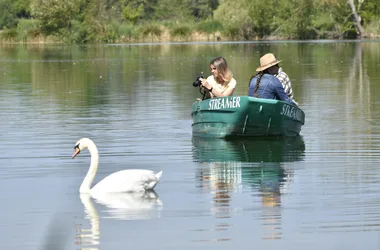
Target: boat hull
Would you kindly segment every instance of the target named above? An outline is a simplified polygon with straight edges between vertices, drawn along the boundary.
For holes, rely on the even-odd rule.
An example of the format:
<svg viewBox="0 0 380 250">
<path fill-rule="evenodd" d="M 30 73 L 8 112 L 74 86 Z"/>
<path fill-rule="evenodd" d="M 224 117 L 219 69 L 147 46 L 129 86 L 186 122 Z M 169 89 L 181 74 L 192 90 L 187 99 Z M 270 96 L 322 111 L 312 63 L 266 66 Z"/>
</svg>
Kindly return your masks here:
<svg viewBox="0 0 380 250">
<path fill-rule="evenodd" d="M 280 136 L 298 136 L 305 121 L 305 113 L 299 108 L 286 102 L 275 100 L 258 98 L 246 96 L 231 96 L 229 97 L 223 97 L 204 100 L 193 103 L 192 108 L 192 115 L 193 121 L 192 128 L 193 136 L 221 138 L 234 137 Z"/>
</svg>

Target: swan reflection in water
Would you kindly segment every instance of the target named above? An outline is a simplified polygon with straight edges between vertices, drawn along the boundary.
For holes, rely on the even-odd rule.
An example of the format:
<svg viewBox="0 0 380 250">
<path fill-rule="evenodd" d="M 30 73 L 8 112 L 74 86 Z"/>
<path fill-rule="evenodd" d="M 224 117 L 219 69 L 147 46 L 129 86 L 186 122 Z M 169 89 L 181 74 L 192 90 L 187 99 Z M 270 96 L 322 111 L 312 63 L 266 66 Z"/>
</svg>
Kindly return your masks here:
<svg viewBox="0 0 380 250">
<path fill-rule="evenodd" d="M 120 220 L 145 220 L 159 218 L 163 205 L 158 196 L 154 191 L 146 191 L 148 192 L 136 193 L 105 193 L 104 195 L 100 194 L 96 195 L 96 197 L 92 197 L 88 194 L 80 194 L 81 201 L 84 206 L 85 214 L 86 214 L 85 219 L 89 220 L 90 223 L 89 228 L 85 228 L 86 225 L 78 225 L 75 243 L 82 247 L 81 249 L 98 249 L 96 246 L 100 244 L 100 216 L 93 202 L 95 200 L 95 205 L 99 205 L 107 215 L 101 218 L 108 218 Z"/>
<path fill-rule="evenodd" d="M 264 234 L 263 239 L 281 239 L 281 196 L 291 184 L 293 177 L 292 171 L 284 169 L 284 163 L 288 162 L 301 161 L 304 156 L 305 145 L 302 137 L 271 139 L 229 140 L 197 138 L 193 137 L 193 157 L 200 162 L 200 167 L 197 174 L 197 178 L 200 182 L 199 186 L 203 192 L 211 193 L 213 198 L 213 204 L 211 211 L 216 218 L 230 218 L 240 213 L 244 207 L 232 207 L 231 203 L 234 192 L 243 192 L 250 188 L 254 200 L 258 198 L 261 200 L 261 205 L 253 201 L 252 208 L 259 208 L 262 212 L 259 219 L 263 221 Z M 226 231 L 230 225 L 224 221 L 214 227 L 218 231 L 222 229 Z M 230 240 L 230 237 L 224 238 L 215 240 Z"/>
<path fill-rule="evenodd" d="M 137 192 L 131 193 L 108 193 L 98 194 L 93 197 L 97 203 L 105 206 L 109 215 L 107 218 L 110 218 L 122 220 L 145 220 L 155 218 L 159 218 L 163 205 L 161 201 L 155 191 L 151 190 L 151 191 L 142 192 L 142 193 Z"/>
</svg>

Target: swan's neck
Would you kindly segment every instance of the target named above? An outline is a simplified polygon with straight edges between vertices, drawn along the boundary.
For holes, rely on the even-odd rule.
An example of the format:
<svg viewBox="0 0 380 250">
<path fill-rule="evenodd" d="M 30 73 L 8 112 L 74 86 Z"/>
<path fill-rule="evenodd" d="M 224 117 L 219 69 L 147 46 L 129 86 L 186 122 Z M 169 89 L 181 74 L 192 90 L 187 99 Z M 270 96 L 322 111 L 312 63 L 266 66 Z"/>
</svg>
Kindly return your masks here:
<svg viewBox="0 0 380 250">
<path fill-rule="evenodd" d="M 91 157 L 91 164 L 87 173 L 80 187 L 80 193 L 89 193 L 91 188 L 91 185 L 95 177 L 98 167 L 99 158 L 98 151 L 96 145 L 92 143 L 88 147 Z"/>
</svg>

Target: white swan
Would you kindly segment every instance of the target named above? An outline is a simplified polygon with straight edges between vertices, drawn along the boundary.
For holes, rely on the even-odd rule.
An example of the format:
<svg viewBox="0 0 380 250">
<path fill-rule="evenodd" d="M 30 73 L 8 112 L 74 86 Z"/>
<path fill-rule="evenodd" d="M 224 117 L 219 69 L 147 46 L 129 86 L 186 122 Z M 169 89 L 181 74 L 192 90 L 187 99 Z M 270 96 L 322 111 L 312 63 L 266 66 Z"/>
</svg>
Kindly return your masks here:
<svg viewBox="0 0 380 250">
<path fill-rule="evenodd" d="M 89 193 L 93 195 L 101 193 L 133 192 L 144 192 L 147 190 L 153 190 L 162 175 L 162 171 L 155 173 L 151 170 L 137 169 L 122 170 L 114 173 L 106 177 L 98 183 L 91 189 L 91 185 L 95 177 L 98 168 L 99 158 L 97 147 L 91 139 L 83 138 L 78 141 L 74 147 L 75 151 L 71 158 L 74 158 L 83 150 L 87 148 L 89 150 L 91 157 L 91 164 L 87 173 L 80 187 L 79 192 L 82 193 Z"/>
</svg>

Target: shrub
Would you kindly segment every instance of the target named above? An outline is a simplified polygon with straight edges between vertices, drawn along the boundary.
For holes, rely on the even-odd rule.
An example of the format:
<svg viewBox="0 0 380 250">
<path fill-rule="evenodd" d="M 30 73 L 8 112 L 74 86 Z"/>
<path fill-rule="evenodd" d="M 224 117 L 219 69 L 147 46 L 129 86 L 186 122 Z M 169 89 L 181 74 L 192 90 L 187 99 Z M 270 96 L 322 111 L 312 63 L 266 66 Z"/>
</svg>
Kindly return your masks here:
<svg viewBox="0 0 380 250">
<path fill-rule="evenodd" d="M 226 36 L 232 40 L 242 40 L 242 32 L 240 28 L 239 27 L 235 27 L 229 26 L 231 27 L 227 27 L 224 31 L 225 32 L 223 32 L 225 36 Z"/>
<path fill-rule="evenodd" d="M 192 33 L 193 32 L 189 25 L 178 25 L 174 27 L 170 30 L 170 35 L 174 38 L 178 38 L 180 40 L 188 40 L 188 38 Z"/>
<path fill-rule="evenodd" d="M 120 37 L 121 36 L 119 32 L 120 23 L 116 21 L 112 21 L 111 23 L 105 25 L 105 36 L 104 38 L 105 42 L 110 43 L 115 43 Z"/>
<path fill-rule="evenodd" d="M 1 34 L 1 38 L 2 40 L 11 41 L 16 41 L 17 39 L 18 34 L 16 28 L 11 28 L 13 29 L 4 29 L 0 34 Z"/>
<path fill-rule="evenodd" d="M 139 34 L 135 26 L 131 24 L 121 24 L 118 29 L 119 30 L 120 38 L 122 41 L 126 41 L 130 42 L 134 39 L 138 40 L 137 39 L 139 38 Z"/>
<path fill-rule="evenodd" d="M 376 20 L 375 20 L 371 22 L 370 22 L 366 28 L 366 33 L 367 33 L 369 37 L 374 37 L 379 36 L 380 32 L 380 19 Z"/>
<path fill-rule="evenodd" d="M 143 38 L 145 38 L 150 37 L 152 42 L 153 42 L 154 37 L 159 39 L 162 33 L 162 31 L 160 25 L 152 23 L 147 23 L 149 24 L 145 24 L 140 27 L 140 32 Z"/>
<path fill-rule="evenodd" d="M 214 20 L 205 20 L 207 21 L 200 22 L 197 26 L 197 30 L 201 32 L 205 33 L 208 35 L 213 34 L 213 35 L 218 31 L 223 31 L 223 25 L 220 21 Z"/>
<path fill-rule="evenodd" d="M 17 39 L 20 41 L 26 42 L 28 39 L 28 38 L 32 38 L 33 39 L 41 35 L 41 32 L 39 28 L 39 24 L 38 20 L 32 19 L 20 19 L 17 26 Z"/>
</svg>

